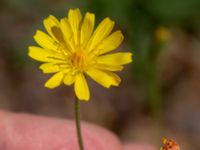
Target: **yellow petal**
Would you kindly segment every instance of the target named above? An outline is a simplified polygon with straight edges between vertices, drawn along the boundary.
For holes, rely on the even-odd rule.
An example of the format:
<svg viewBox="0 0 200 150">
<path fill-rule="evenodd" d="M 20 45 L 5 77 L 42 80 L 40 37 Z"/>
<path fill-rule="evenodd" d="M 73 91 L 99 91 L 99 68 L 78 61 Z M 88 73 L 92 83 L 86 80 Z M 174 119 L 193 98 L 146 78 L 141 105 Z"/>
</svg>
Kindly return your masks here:
<svg viewBox="0 0 200 150">
<path fill-rule="evenodd" d="M 75 84 L 74 86 L 76 95 L 79 100 L 84 100 L 88 101 L 90 97 L 90 94 L 87 82 L 83 74 L 81 73 L 80 73 L 76 75 Z"/>
<path fill-rule="evenodd" d="M 79 28 L 82 18 L 81 13 L 79 9 L 70 9 L 68 15 L 69 22 L 71 26 L 72 29 L 75 42 L 75 44 L 78 44 L 79 40 L 79 36 L 80 32 L 79 33 Z"/>
<path fill-rule="evenodd" d="M 49 50 L 34 46 L 30 46 L 29 48 L 29 52 L 28 55 L 32 58 L 38 61 L 45 62 L 61 62 L 65 60 L 63 56 L 63 55 L 60 54 L 55 52 L 56 51 L 53 51 Z"/>
<path fill-rule="evenodd" d="M 89 51 L 93 50 L 99 43 L 109 35 L 112 30 L 114 26 L 114 22 L 109 19 L 110 18 L 105 18 L 98 26 L 95 31 L 88 44 L 87 49 Z"/>
<path fill-rule="evenodd" d="M 103 64 L 95 64 L 94 68 L 95 67 L 97 69 L 111 71 L 122 71 L 124 67 L 122 66 L 114 66 Z"/>
<path fill-rule="evenodd" d="M 124 38 L 122 33 L 119 31 L 117 31 L 113 33 L 112 34 L 102 41 L 102 43 L 98 45 L 97 49 L 99 50 L 99 55 L 102 54 L 109 52 L 115 49 L 120 45 L 123 40 L 123 38 Z"/>
<path fill-rule="evenodd" d="M 57 65 L 54 63 L 45 63 L 39 66 L 41 67 L 39 67 L 43 72 L 44 73 L 54 73 L 59 71 L 60 70 L 58 65 Z"/>
<path fill-rule="evenodd" d="M 73 52 L 75 45 L 73 44 L 75 44 L 73 40 L 73 33 L 70 25 L 68 20 L 66 19 L 68 18 L 63 18 L 62 20 L 61 18 L 61 22 L 60 25 L 62 33 L 64 37 L 65 43 L 68 45 L 66 45 L 68 49 L 72 52 Z"/>
<path fill-rule="evenodd" d="M 69 72 L 66 76 L 65 74 L 64 83 L 65 84 L 69 86 L 73 84 L 75 80 L 75 76 L 70 73 Z"/>
<path fill-rule="evenodd" d="M 131 61 L 132 63 L 132 53 L 126 52 L 122 53 L 121 51 L 120 53 L 110 54 L 105 55 L 101 56 L 100 55 L 97 59 L 97 63 L 100 64 L 104 64 L 114 66 L 116 66 L 130 63 Z"/>
<path fill-rule="evenodd" d="M 44 32 L 37 30 L 36 34 L 34 36 L 35 41 L 42 47 L 48 49 L 55 50 L 55 51 L 57 50 L 59 46 L 58 43 L 46 34 Z"/>
<path fill-rule="evenodd" d="M 65 40 L 61 30 L 60 27 L 55 26 L 51 28 L 51 31 L 57 41 L 61 43 L 63 45 L 65 45 Z"/>
<path fill-rule="evenodd" d="M 57 87 L 62 83 L 64 74 L 61 72 L 59 72 L 57 73 L 50 78 L 45 84 L 45 87 L 52 89 L 56 87 Z"/>
<path fill-rule="evenodd" d="M 80 41 L 81 45 L 83 45 L 85 47 L 91 36 L 94 28 L 95 22 L 95 15 L 92 13 L 86 13 L 86 14 L 83 21 L 81 28 L 81 34 Z"/>
<path fill-rule="evenodd" d="M 115 74 L 111 72 L 107 71 L 100 71 L 102 70 L 91 68 L 93 69 L 90 69 L 87 71 L 86 72 L 90 77 L 98 83 L 107 88 L 108 88 L 112 85 L 114 86 L 118 86 L 121 81 L 121 79 Z"/>
<path fill-rule="evenodd" d="M 54 15 L 48 15 L 50 16 L 45 19 L 44 20 L 43 22 L 44 26 L 47 31 L 51 36 L 52 37 L 56 40 L 57 40 L 53 33 L 52 32 L 52 28 L 55 27 L 59 27 L 59 22 L 56 17 L 52 16 Z"/>
</svg>

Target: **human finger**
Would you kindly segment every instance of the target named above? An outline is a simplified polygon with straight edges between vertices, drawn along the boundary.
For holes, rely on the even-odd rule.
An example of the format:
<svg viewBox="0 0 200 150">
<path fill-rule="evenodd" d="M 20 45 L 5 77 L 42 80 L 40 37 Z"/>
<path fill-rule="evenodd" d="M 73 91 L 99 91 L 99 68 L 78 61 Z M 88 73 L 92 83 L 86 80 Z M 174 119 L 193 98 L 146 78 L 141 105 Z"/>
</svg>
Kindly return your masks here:
<svg viewBox="0 0 200 150">
<path fill-rule="evenodd" d="M 34 115 L 19 113 L 20 114 L 4 112 L 0 112 L 0 149 L 7 150 L 79 150 L 77 141 L 74 121 L 67 120 Z M 97 126 L 90 124 L 86 123 L 82 123 L 82 129 L 84 144 L 86 150 L 122 150 L 121 144 L 117 137 L 107 130 Z"/>
</svg>

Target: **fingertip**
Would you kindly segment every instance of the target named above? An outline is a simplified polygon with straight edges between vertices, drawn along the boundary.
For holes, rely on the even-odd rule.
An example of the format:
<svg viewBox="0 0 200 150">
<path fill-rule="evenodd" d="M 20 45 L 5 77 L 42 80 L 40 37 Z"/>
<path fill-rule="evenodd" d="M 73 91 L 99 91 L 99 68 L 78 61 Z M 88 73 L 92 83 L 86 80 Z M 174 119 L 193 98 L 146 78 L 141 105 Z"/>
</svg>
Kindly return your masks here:
<svg viewBox="0 0 200 150">
<path fill-rule="evenodd" d="M 7 150 L 16 149 L 25 150 L 29 149 L 30 150 L 45 150 L 43 149 L 50 150 L 59 150 L 63 149 L 70 150 L 79 150 L 78 146 L 75 127 L 74 121 L 67 120 L 47 117 L 38 116 L 25 114 L 21 114 L 9 113 L 9 117 L 4 117 L 2 121 L 3 126 L 0 127 L 2 131 L 0 135 L 0 139 L 4 139 L 0 143 L 0 149 Z M 115 135 L 103 128 L 87 123 L 82 123 L 82 130 L 85 149 L 90 150 L 122 150 L 122 146 L 119 140 Z M 8 114 L 0 111 L 0 115 L 5 116 Z M 5 149 L 5 145 L 7 145 L 6 149 Z"/>
<path fill-rule="evenodd" d="M 9 112 L 4 110 L 0 110 L 0 118 L 7 116 L 9 114 L 11 114 Z"/>
<path fill-rule="evenodd" d="M 83 126 L 83 131 L 85 142 L 85 149 L 96 150 L 122 150 L 122 145 L 120 141 L 117 137 L 117 136 L 112 133 L 109 131 L 103 128 L 92 124 L 86 123 L 84 123 Z"/>
</svg>

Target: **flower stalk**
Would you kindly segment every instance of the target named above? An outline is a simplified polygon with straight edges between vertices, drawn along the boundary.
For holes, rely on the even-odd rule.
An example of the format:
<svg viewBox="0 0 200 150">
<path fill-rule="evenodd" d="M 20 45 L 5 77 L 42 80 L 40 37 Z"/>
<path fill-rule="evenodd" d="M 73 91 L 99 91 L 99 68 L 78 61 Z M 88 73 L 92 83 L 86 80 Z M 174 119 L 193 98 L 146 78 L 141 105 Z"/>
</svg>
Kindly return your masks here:
<svg viewBox="0 0 200 150">
<path fill-rule="evenodd" d="M 75 108 L 74 106 L 75 110 L 75 118 L 76 126 L 77 138 L 79 146 L 79 148 L 80 150 L 84 150 L 84 148 L 82 136 L 81 130 L 80 117 L 80 101 L 75 95 Z"/>
</svg>

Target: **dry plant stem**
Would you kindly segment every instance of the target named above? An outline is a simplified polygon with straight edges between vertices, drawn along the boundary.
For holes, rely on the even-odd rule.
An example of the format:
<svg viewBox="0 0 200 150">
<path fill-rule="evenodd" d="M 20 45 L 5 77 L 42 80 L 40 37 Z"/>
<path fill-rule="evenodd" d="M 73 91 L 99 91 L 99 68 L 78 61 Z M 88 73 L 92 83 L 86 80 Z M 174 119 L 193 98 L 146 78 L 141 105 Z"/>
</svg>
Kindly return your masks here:
<svg viewBox="0 0 200 150">
<path fill-rule="evenodd" d="M 79 147 L 80 150 L 84 150 L 83 142 L 82 137 L 81 131 L 80 118 L 80 101 L 76 96 L 75 99 L 75 113 L 76 127 L 77 136 Z"/>
</svg>

